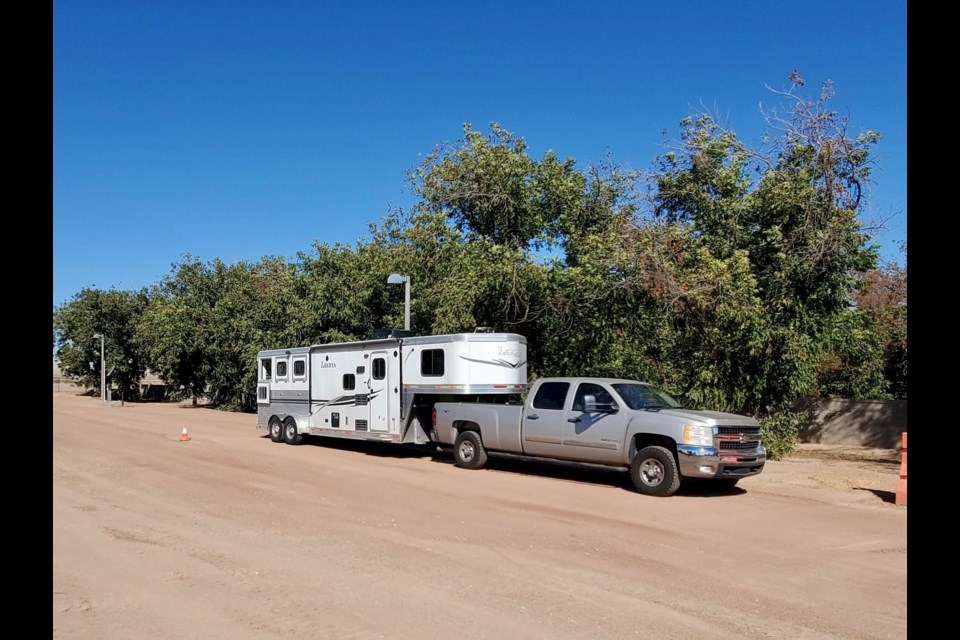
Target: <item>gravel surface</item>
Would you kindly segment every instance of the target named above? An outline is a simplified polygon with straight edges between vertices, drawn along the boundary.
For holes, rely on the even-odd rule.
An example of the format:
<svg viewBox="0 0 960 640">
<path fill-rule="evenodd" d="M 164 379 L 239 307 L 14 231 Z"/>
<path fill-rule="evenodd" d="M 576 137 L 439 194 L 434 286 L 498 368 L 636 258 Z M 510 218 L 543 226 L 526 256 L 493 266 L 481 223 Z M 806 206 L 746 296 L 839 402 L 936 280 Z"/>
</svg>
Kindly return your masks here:
<svg viewBox="0 0 960 640">
<path fill-rule="evenodd" d="M 449 455 L 425 448 L 308 438 L 301 447 L 272 443 L 253 416 L 173 404 L 101 405 L 95 398 L 53 394 L 53 637 L 97 640 L 331 638 L 584 639 L 588 638 L 725 639 L 904 639 L 907 633 L 907 508 L 893 504 L 899 469 L 898 452 L 855 453 L 806 447 L 725 493 L 690 485 L 671 498 L 649 498 L 632 491 L 625 473 L 570 465 L 495 458 L 485 471 L 456 469 Z M 191 440 L 179 441 L 185 425 Z"/>
</svg>

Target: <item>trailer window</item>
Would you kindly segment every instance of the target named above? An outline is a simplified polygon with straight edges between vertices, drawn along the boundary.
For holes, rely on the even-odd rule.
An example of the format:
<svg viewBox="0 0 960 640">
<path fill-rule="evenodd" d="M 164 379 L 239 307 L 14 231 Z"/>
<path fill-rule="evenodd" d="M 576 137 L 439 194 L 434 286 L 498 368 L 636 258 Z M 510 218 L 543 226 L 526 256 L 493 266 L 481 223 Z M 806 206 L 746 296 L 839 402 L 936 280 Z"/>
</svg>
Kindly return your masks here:
<svg viewBox="0 0 960 640">
<path fill-rule="evenodd" d="M 442 349 L 422 350 L 421 357 L 421 374 L 424 376 L 432 376 L 436 377 L 444 375 L 444 353 Z"/>
<path fill-rule="evenodd" d="M 276 370 L 277 374 L 277 378 L 286 378 L 287 374 L 287 362 L 284 360 L 280 361 L 277 361 L 277 365 Z"/>
<path fill-rule="evenodd" d="M 381 358 L 376 358 L 373 362 L 372 369 L 372 373 L 373 379 L 378 380 L 383 380 L 385 377 L 385 359 Z"/>
<path fill-rule="evenodd" d="M 299 359 L 294 361 L 293 365 L 294 373 L 294 377 L 305 377 L 305 360 Z"/>
<path fill-rule="evenodd" d="M 562 410 L 569 387 L 569 383 L 565 382 L 546 382 L 539 387 L 533 403 L 534 408 L 548 410 Z"/>
<path fill-rule="evenodd" d="M 265 380 L 270 380 L 272 376 L 272 363 L 269 358 L 261 359 L 261 363 L 262 371 L 261 378 Z"/>
<path fill-rule="evenodd" d="M 355 389 L 355 374 L 344 374 L 343 376 L 342 385 L 344 390 L 351 390 Z"/>
</svg>

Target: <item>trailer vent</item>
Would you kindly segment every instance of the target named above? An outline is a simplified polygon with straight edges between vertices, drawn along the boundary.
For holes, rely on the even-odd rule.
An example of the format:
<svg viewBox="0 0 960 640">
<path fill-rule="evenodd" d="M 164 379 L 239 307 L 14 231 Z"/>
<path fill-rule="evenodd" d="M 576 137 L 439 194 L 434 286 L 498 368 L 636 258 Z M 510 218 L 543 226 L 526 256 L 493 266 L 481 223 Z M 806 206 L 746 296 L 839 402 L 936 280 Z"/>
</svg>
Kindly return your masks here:
<svg viewBox="0 0 960 640">
<path fill-rule="evenodd" d="M 368 431 L 368 420 L 359 419 L 355 421 L 355 431 Z"/>
<path fill-rule="evenodd" d="M 364 405 L 368 405 L 369 401 L 369 397 L 368 394 L 356 394 L 355 399 L 355 405 L 358 406 Z"/>
</svg>

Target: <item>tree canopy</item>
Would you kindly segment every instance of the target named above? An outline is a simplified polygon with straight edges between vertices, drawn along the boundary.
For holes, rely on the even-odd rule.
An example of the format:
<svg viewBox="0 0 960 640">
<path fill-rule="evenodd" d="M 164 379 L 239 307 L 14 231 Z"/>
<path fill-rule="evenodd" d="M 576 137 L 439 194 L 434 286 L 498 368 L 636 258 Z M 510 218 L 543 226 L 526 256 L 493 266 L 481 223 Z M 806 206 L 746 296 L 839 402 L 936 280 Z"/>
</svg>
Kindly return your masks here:
<svg viewBox="0 0 960 640">
<path fill-rule="evenodd" d="M 159 284 L 139 293 L 85 289 L 54 311 L 54 340 L 63 370 L 91 387 L 100 384 L 94 332 L 105 335 L 112 381 L 130 388 L 148 367 L 186 397 L 206 396 L 225 407 L 248 407 L 254 395 L 257 350 L 368 338 L 376 328 L 402 325 L 401 289 L 384 284 L 390 272 L 411 275 L 412 330 L 419 334 L 459 332 L 485 325 L 528 337 L 530 375 L 607 375 L 651 381 L 701 407 L 754 414 L 789 436 L 798 426 L 790 407 L 797 398 L 823 396 L 858 398 L 906 397 L 906 268 L 879 264 L 869 225 L 864 220 L 876 132 L 849 134 L 847 121 L 829 107 L 833 86 L 826 82 L 813 100 L 802 95 L 803 79 L 791 73 L 789 87 L 774 93 L 786 107 L 763 110 L 769 134 L 754 148 L 705 112 L 682 119 L 679 136 L 643 171 L 605 163 L 583 167 L 551 151 L 532 159 L 525 139 L 493 122 L 485 135 L 465 123 L 461 140 L 439 145 L 406 176 L 418 199 L 408 210 L 396 209 L 370 226 L 369 238 L 353 246 L 316 244 L 292 258 L 266 257 L 255 263 L 226 264 L 186 255 Z"/>
</svg>

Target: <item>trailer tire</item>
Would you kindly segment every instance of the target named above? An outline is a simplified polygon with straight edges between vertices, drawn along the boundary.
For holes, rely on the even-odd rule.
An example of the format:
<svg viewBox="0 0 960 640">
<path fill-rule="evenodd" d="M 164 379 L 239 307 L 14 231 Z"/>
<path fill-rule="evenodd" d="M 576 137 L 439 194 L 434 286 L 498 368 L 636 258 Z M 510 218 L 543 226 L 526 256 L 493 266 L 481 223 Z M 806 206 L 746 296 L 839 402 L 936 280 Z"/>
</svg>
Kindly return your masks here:
<svg viewBox="0 0 960 640">
<path fill-rule="evenodd" d="M 486 464 L 488 457 L 487 453 L 483 445 L 479 434 L 474 431 L 463 431 L 458 436 L 455 442 L 453 453 L 456 466 L 467 469 L 482 469 Z"/>
<path fill-rule="evenodd" d="M 303 436 L 302 434 L 298 433 L 295 419 L 288 417 L 283 423 L 283 438 L 286 443 L 292 445 L 298 445 L 302 442 Z"/>
<path fill-rule="evenodd" d="M 278 443 L 284 441 L 284 426 L 278 417 L 274 416 L 270 420 L 268 425 L 270 433 L 270 438 L 272 442 Z"/>
<path fill-rule="evenodd" d="M 680 486 L 680 476 L 676 460 L 670 450 L 662 446 L 648 446 L 637 452 L 630 467 L 630 476 L 635 489 L 641 494 L 659 497 L 667 497 L 673 495 Z"/>
</svg>

